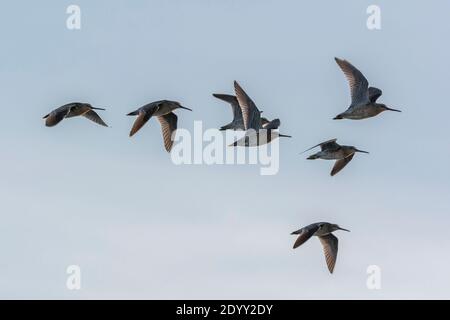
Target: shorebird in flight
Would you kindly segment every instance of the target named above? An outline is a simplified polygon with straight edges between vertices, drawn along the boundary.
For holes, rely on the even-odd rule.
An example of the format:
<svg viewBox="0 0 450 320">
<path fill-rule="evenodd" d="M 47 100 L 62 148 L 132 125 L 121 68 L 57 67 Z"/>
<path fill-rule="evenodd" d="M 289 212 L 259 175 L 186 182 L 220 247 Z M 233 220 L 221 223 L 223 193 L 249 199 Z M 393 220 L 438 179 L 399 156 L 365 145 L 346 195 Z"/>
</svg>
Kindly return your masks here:
<svg viewBox="0 0 450 320">
<path fill-rule="evenodd" d="M 321 149 L 322 150 L 306 158 L 309 160 L 321 159 L 330 160 L 336 160 L 335 164 L 330 174 L 333 176 L 343 169 L 352 159 L 356 152 L 367 153 L 370 152 L 360 150 L 353 146 L 342 146 L 337 143 L 337 139 L 333 139 L 321 143 L 314 146 L 304 151 L 303 153 L 312 149 L 320 146 Z"/>
<path fill-rule="evenodd" d="M 45 124 L 48 127 L 52 127 L 56 125 L 64 119 L 73 117 L 78 116 L 83 116 L 88 119 L 102 126 L 109 127 L 100 117 L 94 110 L 104 110 L 106 109 L 93 107 L 89 103 L 84 103 L 74 102 L 62 106 L 52 111 L 48 114 L 43 117 L 43 119 L 46 119 Z"/>
<path fill-rule="evenodd" d="M 338 238 L 331 233 L 335 231 L 340 230 L 351 232 L 348 230 L 340 227 L 336 224 L 332 224 L 327 222 L 317 222 L 319 223 L 314 223 L 300 229 L 291 233 L 293 235 L 299 235 L 293 246 L 294 249 L 298 247 L 304 243 L 308 240 L 313 236 L 317 236 L 322 244 L 325 257 L 328 269 L 330 273 L 333 273 L 337 257 L 338 249 Z"/>
<path fill-rule="evenodd" d="M 127 114 L 129 116 L 138 116 L 133 125 L 129 135 L 131 137 L 141 128 L 145 125 L 145 124 L 152 116 L 156 116 L 161 126 L 165 148 L 167 152 L 170 152 L 173 145 L 172 134 L 177 128 L 177 116 L 172 111 L 179 108 L 191 111 L 193 110 L 183 106 L 179 102 L 167 100 L 160 100 L 147 104 L 136 110 Z"/>
<path fill-rule="evenodd" d="M 279 137 L 292 137 L 290 136 L 281 134 L 275 129 L 278 129 L 281 123 L 279 119 L 275 119 L 270 121 L 268 119 L 261 117 L 261 112 L 253 101 L 236 81 L 234 81 L 234 85 L 236 96 L 242 115 L 243 124 L 246 131 L 246 133 L 244 137 L 234 142 L 231 146 L 257 146 L 269 143 L 273 140 Z"/>
<path fill-rule="evenodd" d="M 345 75 L 349 83 L 351 94 L 351 105 L 347 110 L 339 114 L 334 118 L 335 120 L 342 119 L 360 120 L 376 116 L 380 113 L 389 110 L 389 111 L 402 112 L 399 110 L 390 108 L 383 104 L 375 102 L 382 95 L 382 91 L 377 88 L 368 86 L 368 81 L 360 71 L 350 63 L 348 61 L 337 58 L 335 60 Z"/>
</svg>

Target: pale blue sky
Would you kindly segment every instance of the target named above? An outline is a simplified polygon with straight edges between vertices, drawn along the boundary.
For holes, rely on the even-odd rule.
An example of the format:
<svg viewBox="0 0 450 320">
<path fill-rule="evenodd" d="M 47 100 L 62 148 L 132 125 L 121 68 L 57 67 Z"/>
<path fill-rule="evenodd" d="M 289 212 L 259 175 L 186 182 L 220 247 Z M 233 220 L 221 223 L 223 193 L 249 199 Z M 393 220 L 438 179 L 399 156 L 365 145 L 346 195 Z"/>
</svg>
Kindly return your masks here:
<svg viewBox="0 0 450 320">
<path fill-rule="evenodd" d="M 0 4 L 0 90 L 2 110 L 0 133 L 2 165 L 0 171 L 0 298 L 272 298 L 276 299 L 329 298 L 450 298 L 448 267 L 450 260 L 450 192 L 448 98 L 450 67 L 448 1 L 423 2 L 399 1 L 239 1 L 10 1 Z M 179 111 L 179 126 L 192 130 L 194 120 L 204 120 L 204 127 L 217 127 L 230 121 L 231 113 L 227 106 L 210 95 L 214 92 L 232 93 L 232 81 L 237 79 L 269 118 L 280 117 L 282 132 L 294 137 L 280 142 L 280 172 L 274 176 L 260 176 L 256 166 L 173 166 L 169 155 L 163 150 L 159 125 L 153 120 L 132 139 L 127 136 L 133 120 L 123 115 L 148 102 L 165 98 L 178 100 L 195 112 Z M 363 122 L 330 120 L 349 105 L 349 90 L 344 77 L 332 57 L 347 58 L 365 74 L 371 84 L 384 90 L 380 100 L 404 113 L 386 113 Z M 334 275 L 328 274 L 319 240 L 313 239 L 295 251 L 290 232 L 316 221 L 332 221 L 353 231 L 338 233 L 340 249 Z M 332 163 L 325 161 L 308 161 L 298 153 L 319 142 L 335 137 L 341 142 L 370 151 L 370 155 L 357 155 L 345 170 L 332 179 L 329 175 Z M 53 128 L 46 128 L 41 118 L 53 108 L 72 101 L 85 101 L 108 109 L 100 115 L 113 128 L 103 128 L 83 119 L 70 119 Z M 78 264 L 82 270 L 82 291 L 70 291 L 65 288 L 67 265 Z M 66 6 L 77 3 L 82 9 L 82 30 L 66 30 Z M 381 5 L 382 31 L 369 31 L 366 27 L 366 7 L 371 4 Z M 382 269 L 382 290 L 373 291 L 366 289 L 366 268 L 373 263 Z"/>
</svg>

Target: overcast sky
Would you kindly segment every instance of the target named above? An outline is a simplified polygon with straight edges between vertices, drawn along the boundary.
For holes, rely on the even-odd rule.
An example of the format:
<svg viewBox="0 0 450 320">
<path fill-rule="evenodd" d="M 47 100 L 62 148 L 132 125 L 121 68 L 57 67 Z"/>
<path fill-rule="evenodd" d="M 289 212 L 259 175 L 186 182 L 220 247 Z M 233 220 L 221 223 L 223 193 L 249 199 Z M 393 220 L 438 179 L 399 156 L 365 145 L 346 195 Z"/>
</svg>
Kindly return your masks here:
<svg viewBox="0 0 450 320">
<path fill-rule="evenodd" d="M 187 299 L 244 298 L 289 299 L 328 298 L 450 298 L 450 236 L 449 102 L 450 46 L 448 45 L 450 2 L 372 1 L 232 1 L 76 1 L 10 1 L 0 4 L 0 91 L 2 114 L 0 129 L 1 164 L 0 171 L 0 298 L 120 298 Z M 238 80 L 268 118 L 281 118 L 281 131 L 294 137 L 280 141 L 280 171 L 275 176 L 261 176 L 257 165 L 174 165 L 163 147 L 159 124 L 153 119 L 133 138 L 127 137 L 133 120 L 125 114 L 148 102 L 165 98 L 179 101 L 195 111 L 177 110 L 179 126 L 192 131 L 194 120 L 202 120 L 204 128 L 220 127 L 232 119 L 228 106 L 210 95 L 215 92 L 233 93 L 233 80 Z M 380 101 L 404 113 L 387 112 L 366 121 L 332 121 L 333 117 L 347 108 L 351 96 L 344 76 L 333 57 L 347 58 L 365 74 L 371 84 L 384 90 Z M 337 232 L 339 252 L 334 275 L 329 275 L 320 243 L 316 237 L 294 251 L 291 232 L 318 220 L 337 223 L 352 232 Z M 370 151 L 370 155 L 358 154 L 338 176 L 329 177 L 332 161 L 309 161 L 299 152 L 329 138 Z M 52 128 L 45 127 L 42 117 L 54 108 L 76 100 L 107 108 L 100 115 L 112 128 L 104 128 L 82 118 L 69 119 Z M 66 288 L 66 267 L 79 264 L 82 275 L 82 290 L 71 291 Z M 366 8 L 373 3 L 381 7 L 381 30 L 369 31 L 366 26 Z M 66 7 L 77 3 L 81 9 L 81 30 L 66 29 Z M 381 267 L 381 290 L 369 290 L 366 286 L 368 265 Z"/>
</svg>

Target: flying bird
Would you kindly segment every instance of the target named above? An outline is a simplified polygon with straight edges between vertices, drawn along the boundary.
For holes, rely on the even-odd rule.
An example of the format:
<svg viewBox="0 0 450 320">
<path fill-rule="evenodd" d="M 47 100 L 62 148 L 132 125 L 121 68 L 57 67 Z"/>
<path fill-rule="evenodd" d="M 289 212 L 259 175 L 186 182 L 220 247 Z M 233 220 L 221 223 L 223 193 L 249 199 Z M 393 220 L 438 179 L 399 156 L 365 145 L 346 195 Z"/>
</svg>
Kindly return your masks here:
<svg viewBox="0 0 450 320">
<path fill-rule="evenodd" d="M 52 111 L 48 114 L 43 117 L 43 119 L 46 119 L 45 124 L 48 127 L 52 127 L 56 125 L 64 119 L 73 117 L 78 116 L 83 116 L 88 119 L 102 126 L 109 127 L 100 117 L 94 110 L 104 110 L 106 109 L 93 107 L 89 103 L 84 103 L 74 102 L 62 106 Z"/>
<path fill-rule="evenodd" d="M 290 137 L 292 136 L 280 134 L 276 129 L 278 129 L 281 123 L 279 119 L 269 120 L 261 116 L 261 112 L 253 101 L 236 81 L 234 81 L 234 86 L 237 100 L 241 111 L 244 128 L 246 135 L 229 146 L 257 146 L 269 143 L 273 140 L 279 137 Z"/>
<path fill-rule="evenodd" d="M 390 108 L 383 104 L 375 102 L 382 95 L 382 91 L 377 88 L 368 86 L 368 81 L 360 71 L 350 63 L 348 61 L 337 58 L 335 60 L 345 75 L 349 83 L 351 94 L 351 106 L 345 111 L 337 115 L 333 120 L 344 119 L 358 120 L 373 117 L 383 112 L 389 110 L 389 111 L 402 112 L 399 110 Z"/>
<path fill-rule="evenodd" d="M 332 139 L 316 145 L 304 151 L 303 153 L 312 149 L 320 146 L 321 149 L 322 150 L 306 158 L 309 160 L 321 159 L 330 160 L 336 160 L 335 164 L 330 174 L 333 176 L 343 169 L 352 159 L 356 152 L 365 153 L 370 153 L 366 151 L 360 150 L 353 146 L 342 146 L 337 143 L 337 139 Z"/>
<path fill-rule="evenodd" d="M 177 128 L 177 115 L 171 111 L 179 108 L 191 111 L 193 110 L 183 106 L 179 102 L 167 100 L 160 100 L 147 104 L 136 110 L 127 114 L 127 116 L 138 116 L 133 125 L 129 135 L 130 137 L 140 130 L 152 116 L 156 116 L 161 126 L 165 148 L 167 152 L 170 152 L 173 145 L 172 134 Z"/>
<path fill-rule="evenodd" d="M 330 273 L 333 273 L 337 257 L 338 249 L 338 238 L 331 233 L 335 231 L 340 230 L 351 232 L 348 230 L 340 227 L 336 224 L 332 224 L 327 222 L 317 222 L 319 223 L 314 223 L 300 229 L 291 233 L 293 235 L 299 235 L 293 246 L 294 249 L 298 247 L 304 243 L 308 240 L 313 236 L 317 236 L 322 244 L 325 257 L 328 269 Z"/>
</svg>

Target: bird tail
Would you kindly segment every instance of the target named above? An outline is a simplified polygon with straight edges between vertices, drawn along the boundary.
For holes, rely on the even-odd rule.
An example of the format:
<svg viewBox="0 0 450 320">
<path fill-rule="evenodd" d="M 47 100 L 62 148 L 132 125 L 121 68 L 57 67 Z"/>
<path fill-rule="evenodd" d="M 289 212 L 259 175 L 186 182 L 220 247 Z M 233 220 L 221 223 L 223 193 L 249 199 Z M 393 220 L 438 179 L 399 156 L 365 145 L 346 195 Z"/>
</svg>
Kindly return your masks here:
<svg viewBox="0 0 450 320">
<path fill-rule="evenodd" d="M 137 110 L 132 112 L 131 112 L 126 115 L 128 116 L 134 116 L 139 115 L 139 111 Z"/>
</svg>

